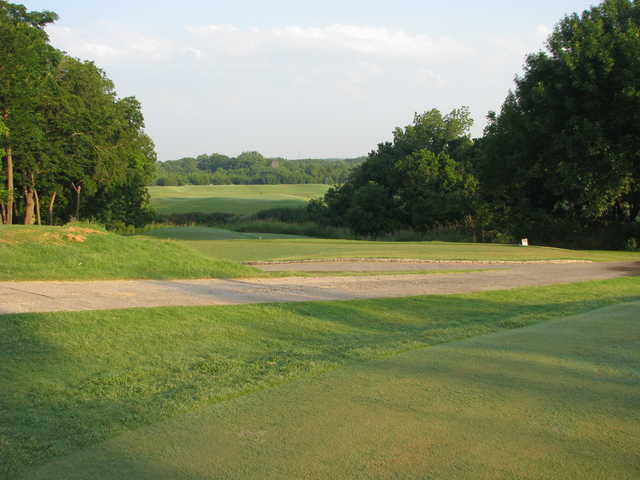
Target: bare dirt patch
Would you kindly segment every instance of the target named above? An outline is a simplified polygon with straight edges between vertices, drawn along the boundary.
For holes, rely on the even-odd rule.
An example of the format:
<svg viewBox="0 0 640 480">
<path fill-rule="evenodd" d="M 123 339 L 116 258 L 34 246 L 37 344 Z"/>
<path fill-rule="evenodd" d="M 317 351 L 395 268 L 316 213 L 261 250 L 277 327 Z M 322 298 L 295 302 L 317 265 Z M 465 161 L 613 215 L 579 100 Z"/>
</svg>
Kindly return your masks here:
<svg viewBox="0 0 640 480">
<path fill-rule="evenodd" d="M 452 275 L 424 274 L 381 275 L 305 277 L 222 280 L 214 279 L 157 281 L 153 280 L 126 281 L 40 282 L 0 282 L 0 313 L 93 310 L 140 307 L 196 305 L 212 305 L 310 301 L 320 301 L 451 294 L 597 280 L 640 275 L 640 262 L 617 262 L 613 263 L 535 264 L 517 264 Z M 375 269 L 380 271 L 380 264 L 375 262 Z"/>
<path fill-rule="evenodd" d="M 443 268 L 453 268 L 457 265 L 511 265 L 534 264 L 561 264 L 594 263 L 589 260 L 537 260 L 521 261 L 499 260 L 439 260 L 417 259 L 383 258 L 334 258 L 331 259 L 285 260 L 271 261 L 253 261 L 245 263 L 259 268 L 266 271 L 340 271 L 395 270 L 406 270 L 409 264 L 410 268 L 423 269 L 425 265 L 437 265 Z M 395 268 L 394 263 L 402 266 Z M 384 264 L 384 268 L 379 267 Z"/>
</svg>

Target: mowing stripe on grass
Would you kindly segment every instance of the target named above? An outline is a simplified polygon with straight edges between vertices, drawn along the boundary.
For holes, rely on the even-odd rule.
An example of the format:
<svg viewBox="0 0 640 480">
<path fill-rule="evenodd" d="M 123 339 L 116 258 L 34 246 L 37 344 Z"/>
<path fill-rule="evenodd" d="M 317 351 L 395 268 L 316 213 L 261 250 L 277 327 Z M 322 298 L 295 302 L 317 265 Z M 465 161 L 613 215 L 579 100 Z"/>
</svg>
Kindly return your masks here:
<svg viewBox="0 0 640 480">
<path fill-rule="evenodd" d="M 124 435 L 29 473 L 25 478 L 34 480 L 51 478 L 109 480 L 125 478 L 148 479 L 350 479 L 517 479 L 598 478 L 635 479 L 640 475 L 640 413 L 640 303 L 620 305 L 523 329 L 489 335 L 353 366 L 313 379 L 250 395 Z"/>
<path fill-rule="evenodd" d="M 615 280 L 463 295 L 316 303 L 142 309 L 46 314 L 8 315 L 0 318 L 0 473 L 10 474 L 95 444 L 123 432 L 262 389 L 326 372 L 348 364 L 370 361 L 403 352 L 494 332 L 522 327 L 616 303 L 640 300 L 640 278 L 621 278 Z"/>
</svg>

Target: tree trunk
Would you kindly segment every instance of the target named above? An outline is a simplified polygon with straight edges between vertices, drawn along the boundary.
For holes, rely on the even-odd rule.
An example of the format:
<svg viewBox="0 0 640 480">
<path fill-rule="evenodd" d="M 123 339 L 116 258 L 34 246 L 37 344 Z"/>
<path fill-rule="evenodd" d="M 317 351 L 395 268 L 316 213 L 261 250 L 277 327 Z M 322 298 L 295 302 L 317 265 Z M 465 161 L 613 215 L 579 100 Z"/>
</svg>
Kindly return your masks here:
<svg viewBox="0 0 640 480">
<path fill-rule="evenodd" d="M 13 224 L 14 198 L 14 187 L 13 164 L 12 149 L 10 145 L 6 149 L 6 182 L 8 194 L 7 199 L 6 217 L 5 222 L 7 224 Z"/>
<path fill-rule="evenodd" d="M 36 187 L 35 176 L 33 172 L 31 172 L 31 188 L 33 193 L 33 197 L 35 201 L 35 222 L 39 225 L 41 225 L 41 220 L 40 207 L 39 196 Z"/>
<path fill-rule="evenodd" d="M 5 224 L 6 222 L 6 207 L 4 203 L 5 202 L 0 202 L 0 224 Z"/>
<path fill-rule="evenodd" d="M 81 190 L 82 186 L 80 184 L 76 186 L 73 182 L 72 186 L 76 193 L 76 208 L 75 219 L 79 221 L 80 204 L 80 200 Z"/>
<path fill-rule="evenodd" d="M 54 203 L 56 198 L 57 192 L 54 191 L 51 196 L 49 203 L 48 210 L 48 217 L 49 225 L 53 225 L 53 211 Z"/>
<path fill-rule="evenodd" d="M 33 190 L 34 194 L 35 204 L 36 216 L 36 220 L 38 225 L 42 225 L 41 218 L 41 213 L 39 197 L 37 190 L 34 188 Z"/>
<path fill-rule="evenodd" d="M 24 188 L 25 199 L 25 203 L 24 224 L 27 225 L 32 225 L 34 222 L 34 206 L 35 208 L 34 199 L 34 191 L 32 186 Z"/>
</svg>

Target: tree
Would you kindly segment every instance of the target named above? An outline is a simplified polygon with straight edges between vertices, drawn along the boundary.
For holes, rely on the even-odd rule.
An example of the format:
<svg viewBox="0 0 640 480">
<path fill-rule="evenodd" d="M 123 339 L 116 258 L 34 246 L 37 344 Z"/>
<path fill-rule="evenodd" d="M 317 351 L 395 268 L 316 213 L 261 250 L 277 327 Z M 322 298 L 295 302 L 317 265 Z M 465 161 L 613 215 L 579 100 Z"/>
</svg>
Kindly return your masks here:
<svg viewBox="0 0 640 480">
<path fill-rule="evenodd" d="M 91 62 L 84 62 L 65 56 L 59 64 L 49 100 L 44 103 L 44 115 L 47 120 L 47 156 L 51 159 L 49 173 L 55 175 L 54 185 L 72 189 L 75 194 L 74 202 L 66 201 L 67 205 L 73 204 L 73 217 L 90 216 L 107 223 L 118 222 L 139 224 L 147 215 L 147 197 L 143 186 L 151 180 L 156 159 L 152 140 L 144 133 L 144 123 L 140 103 L 133 97 L 117 98 L 113 84 L 100 69 Z"/>
<path fill-rule="evenodd" d="M 468 134 L 472 123 L 468 109 L 463 107 L 444 115 L 436 109 L 415 115 L 413 124 L 403 128 L 396 128 L 393 135 L 393 141 L 379 144 L 377 150 L 371 152 L 365 162 L 355 169 L 344 184 L 329 190 L 324 199 L 324 205 L 314 204 L 310 213 L 320 221 L 349 226 L 355 233 L 376 236 L 403 227 L 426 230 L 438 224 L 458 222 L 472 213 L 477 182 L 466 165 L 469 151 L 473 144 Z"/>
<path fill-rule="evenodd" d="M 557 26 L 547 42 L 546 51 L 527 56 L 524 74 L 516 80 L 516 90 L 507 97 L 499 115 L 491 114 L 485 134 L 480 170 L 483 197 L 499 211 L 503 226 L 513 225 L 512 233 L 525 234 L 535 232 L 546 240 L 576 231 L 611 225 L 636 225 L 640 207 L 640 50 L 640 2 L 628 0 L 608 0 L 582 13 L 566 16 Z"/>
<path fill-rule="evenodd" d="M 454 160 L 445 152 L 436 154 L 426 149 L 421 149 L 396 161 L 395 167 L 404 179 L 398 195 L 402 202 L 399 207 L 409 219 L 410 224 L 415 230 L 425 231 L 439 224 L 450 222 L 460 222 L 466 217 L 473 214 L 474 208 L 473 202 L 478 186 L 477 178 L 466 172 L 461 163 Z"/>
<path fill-rule="evenodd" d="M 27 161 L 32 161 L 35 154 L 34 146 L 43 138 L 36 109 L 37 103 L 52 65 L 57 61 L 57 52 L 48 45 L 48 37 L 42 28 L 58 18 L 54 12 L 28 12 L 23 5 L 16 5 L 0 0 L 0 116 L 7 131 L 0 138 L 5 164 L 4 174 L 6 184 L 5 223 L 13 223 L 15 193 L 14 158 L 17 149 L 21 149 L 20 153 Z M 25 187 L 25 197 L 28 201 L 34 196 L 27 180 L 22 182 Z"/>
<path fill-rule="evenodd" d="M 156 159 L 152 140 L 144 133 L 144 122 L 139 102 L 134 97 L 118 98 L 112 82 L 91 62 L 83 62 L 68 56 L 50 46 L 43 27 L 57 18 L 53 12 L 28 12 L 25 7 L 0 0 L 0 144 L 4 167 L 0 172 L 5 188 L 0 189 L 0 209 L 4 223 L 13 223 L 14 213 L 22 217 L 25 224 L 41 222 L 41 200 L 47 203 L 50 223 L 57 217 L 65 221 L 72 217 L 89 216 L 107 222 L 139 223 L 148 216 L 148 198 L 144 185 L 151 180 Z M 63 208 L 54 215 L 56 204 Z M 21 198 L 16 203 L 17 191 Z"/>
</svg>

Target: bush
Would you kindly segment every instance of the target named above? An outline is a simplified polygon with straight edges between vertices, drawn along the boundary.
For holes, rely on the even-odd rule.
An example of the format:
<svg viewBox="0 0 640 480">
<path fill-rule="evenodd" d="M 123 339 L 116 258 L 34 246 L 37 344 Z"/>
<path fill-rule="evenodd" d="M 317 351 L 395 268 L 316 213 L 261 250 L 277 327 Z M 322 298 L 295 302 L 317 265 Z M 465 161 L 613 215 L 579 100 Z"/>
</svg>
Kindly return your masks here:
<svg viewBox="0 0 640 480">
<path fill-rule="evenodd" d="M 299 235 L 326 238 L 350 238 L 349 232 L 347 229 L 323 226 L 313 222 L 289 223 L 276 220 L 246 220 L 231 224 L 225 226 L 228 228 L 240 232 L 282 234 Z"/>
<path fill-rule="evenodd" d="M 638 242 L 635 238 L 631 237 L 626 240 L 625 245 L 625 250 L 630 251 L 637 251 L 638 249 Z"/>
<path fill-rule="evenodd" d="M 237 215 L 229 213 L 216 212 L 210 213 L 190 212 L 188 213 L 156 214 L 154 218 L 154 223 L 162 223 L 180 226 L 202 225 L 205 226 L 220 226 L 240 220 L 242 218 Z"/>
<path fill-rule="evenodd" d="M 281 222 L 292 223 L 300 223 L 310 221 L 309 215 L 306 208 L 275 208 L 259 211 L 252 217 L 259 220 L 277 220 Z"/>
</svg>

